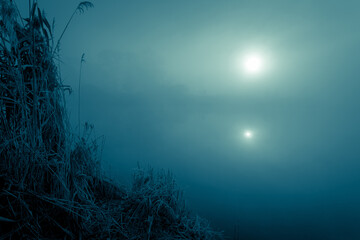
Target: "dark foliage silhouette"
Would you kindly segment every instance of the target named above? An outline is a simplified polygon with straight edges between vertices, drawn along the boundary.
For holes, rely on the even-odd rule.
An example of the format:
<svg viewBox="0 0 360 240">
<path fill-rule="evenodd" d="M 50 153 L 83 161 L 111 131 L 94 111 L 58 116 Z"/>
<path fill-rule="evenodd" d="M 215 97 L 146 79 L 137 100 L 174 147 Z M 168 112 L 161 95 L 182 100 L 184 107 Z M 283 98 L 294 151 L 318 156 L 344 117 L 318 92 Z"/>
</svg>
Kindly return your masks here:
<svg viewBox="0 0 360 240">
<path fill-rule="evenodd" d="M 98 143 L 92 136 L 92 126 L 85 123 L 83 136 L 76 136 L 71 132 L 65 107 L 64 92 L 70 88 L 62 84 L 57 67 L 57 61 L 60 41 L 74 16 L 93 6 L 91 2 L 80 2 L 57 41 L 53 40 L 53 28 L 36 3 L 32 4 L 28 18 L 22 17 L 13 1 L 0 0 L 0 168 L 0 239 L 168 239 L 221 239 L 221 234 L 212 230 L 204 219 L 190 214 L 186 209 L 181 192 L 177 186 L 171 173 L 167 172 L 154 173 L 152 169 L 146 170 L 140 168 L 135 172 L 132 188 L 128 189 L 115 184 L 101 173 L 98 154 Z"/>
</svg>

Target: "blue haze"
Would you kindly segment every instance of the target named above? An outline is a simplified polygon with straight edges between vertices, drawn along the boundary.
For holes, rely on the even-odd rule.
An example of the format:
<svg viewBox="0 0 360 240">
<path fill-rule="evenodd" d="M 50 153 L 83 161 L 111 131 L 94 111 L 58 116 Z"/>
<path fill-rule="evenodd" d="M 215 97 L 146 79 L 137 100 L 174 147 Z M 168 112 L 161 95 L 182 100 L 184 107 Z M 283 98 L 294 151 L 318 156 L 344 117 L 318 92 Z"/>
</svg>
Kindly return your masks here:
<svg viewBox="0 0 360 240">
<path fill-rule="evenodd" d="M 83 68 L 81 115 L 82 122 L 88 121 L 94 124 L 98 134 L 107 137 L 103 153 L 103 165 L 108 174 L 124 184 L 130 181 L 131 173 L 137 162 L 157 168 L 171 169 L 184 189 L 188 204 L 198 214 L 209 219 L 213 226 L 232 236 L 235 224 L 239 227 L 241 239 L 350 239 L 360 239 L 360 147 L 360 105 L 360 31 L 357 26 L 360 21 L 360 1 L 307 0 L 303 1 L 217 1 L 213 0 L 179 1 L 148 1 L 108 0 L 94 2 L 95 8 L 74 19 L 62 41 L 62 77 L 65 83 L 73 86 L 74 92 L 68 98 L 73 126 L 77 126 L 77 89 L 80 58 L 85 52 L 86 63 Z M 233 69 L 237 54 L 252 48 L 261 49 L 268 54 L 271 69 L 255 79 L 250 79 Z M 50 17 L 56 17 L 56 32 L 58 36 L 78 2 L 68 0 L 38 1 Z M 255 128 L 256 134 L 251 141 L 245 141 L 241 136 L 243 128 Z M 21 11 L 26 12 L 27 1 L 17 0 Z"/>
</svg>

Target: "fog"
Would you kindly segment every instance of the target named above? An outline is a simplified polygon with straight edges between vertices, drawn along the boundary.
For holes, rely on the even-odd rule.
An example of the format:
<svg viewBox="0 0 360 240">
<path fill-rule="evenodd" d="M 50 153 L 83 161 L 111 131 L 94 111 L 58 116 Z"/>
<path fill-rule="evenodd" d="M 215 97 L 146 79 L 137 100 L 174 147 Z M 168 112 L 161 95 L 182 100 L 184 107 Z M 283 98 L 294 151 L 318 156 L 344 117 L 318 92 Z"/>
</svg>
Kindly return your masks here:
<svg viewBox="0 0 360 240">
<path fill-rule="evenodd" d="M 75 17 L 64 37 L 61 46 L 61 69 L 63 82 L 72 86 L 74 91 L 67 97 L 73 128 L 77 129 L 78 83 L 81 54 L 85 53 L 86 62 L 83 66 L 81 89 L 81 122 L 94 124 L 97 135 L 105 136 L 102 158 L 104 171 L 122 184 L 129 184 L 132 171 L 139 163 L 144 166 L 169 169 L 175 174 L 178 183 L 184 190 L 188 205 L 195 212 L 208 219 L 215 228 L 224 230 L 226 235 L 233 237 L 234 226 L 238 226 L 241 239 L 359 239 L 360 209 L 359 140 L 360 136 L 359 81 L 360 32 L 356 25 L 360 20 L 359 1 L 177 1 L 109 1 L 93 1 L 95 8 Z M 77 1 L 38 1 L 50 18 L 55 17 L 56 37 L 60 34 L 76 5 Z M 237 63 L 246 52 L 257 51 L 264 55 L 264 71 L 256 77 L 247 76 Z M 244 138 L 243 132 L 250 128 L 255 135 L 250 139 Z M 16 1 L 21 11 L 26 11 L 27 1 Z"/>
</svg>

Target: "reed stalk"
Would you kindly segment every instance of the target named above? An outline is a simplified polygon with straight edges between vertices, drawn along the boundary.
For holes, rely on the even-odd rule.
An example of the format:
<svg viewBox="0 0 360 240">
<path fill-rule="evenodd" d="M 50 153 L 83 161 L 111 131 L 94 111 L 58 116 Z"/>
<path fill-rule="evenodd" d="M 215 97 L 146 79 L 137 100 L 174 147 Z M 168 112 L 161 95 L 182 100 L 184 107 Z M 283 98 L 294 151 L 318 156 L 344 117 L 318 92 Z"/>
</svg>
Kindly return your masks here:
<svg viewBox="0 0 360 240">
<path fill-rule="evenodd" d="M 93 4 L 86 2 L 80 3 L 68 22 L 58 41 L 54 44 L 51 26 L 36 2 L 29 1 L 29 17 L 23 21 L 13 1 L 7 0 L 0 0 L 0 158 L 0 239 L 205 239 L 220 239 L 221 235 L 211 229 L 205 220 L 192 215 L 186 210 L 182 193 L 176 185 L 173 176 L 168 172 L 155 173 L 151 170 L 138 169 L 134 176 L 132 188 L 128 189 L 117 185 L 103 175 L 100 168 L 99 147 L 98 141 L 91 136 L 93 126 L 85 122 L 83 138 L 76 137 L 71 130 L 65 105 L 64 91 L 69 87 L 62 84 L 55 56 L 64 33 L 76 12 L 82 12 Z M 79 130 L 80 128 L 80 90 L 82 66 L 84 59 L 84 54 L 81 60 L 79 82 Z"/>
</svg>

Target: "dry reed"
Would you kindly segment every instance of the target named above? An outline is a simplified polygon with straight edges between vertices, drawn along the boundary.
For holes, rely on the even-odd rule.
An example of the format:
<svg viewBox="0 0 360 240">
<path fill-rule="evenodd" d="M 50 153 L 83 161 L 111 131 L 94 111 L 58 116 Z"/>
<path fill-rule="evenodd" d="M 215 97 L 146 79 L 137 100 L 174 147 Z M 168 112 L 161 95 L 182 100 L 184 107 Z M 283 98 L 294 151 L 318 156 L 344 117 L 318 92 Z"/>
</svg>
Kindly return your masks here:
<svg viewBox="0 0 360 240">
<path fill-rule="evenodd" d="M 0 158 L 0 239 L 186 239 L 216 239 L 221 237 L 220 233 L 212 231 L 207 222 L 199 217 L 194 217 L 186 210 L 181 192 L 176 185 L 172 174 L 163 172 L 156 174 L 151 170 L 138 170 L 135 174 L 132 188 L 127 190 L 114 184 L 101 173 L 97 153 L 99 144 L 86 134 L 91 132 L 92 126 L 85 124 L 83 137 L 75 136 L 71 132 L 65 107 L 64 92 L 68 87 L 62 84 L 56 64 L 60 41 L 74 15 L 92 6 L 90 2 L 81 2 L 74 12 L 61 35 L 59 40 L 54 43 L 53 29 L 35 1 L 31 6 L 29 18 L 22 18 L 14 2 L 9 0 L 0 0 Z"/>
</svg>

